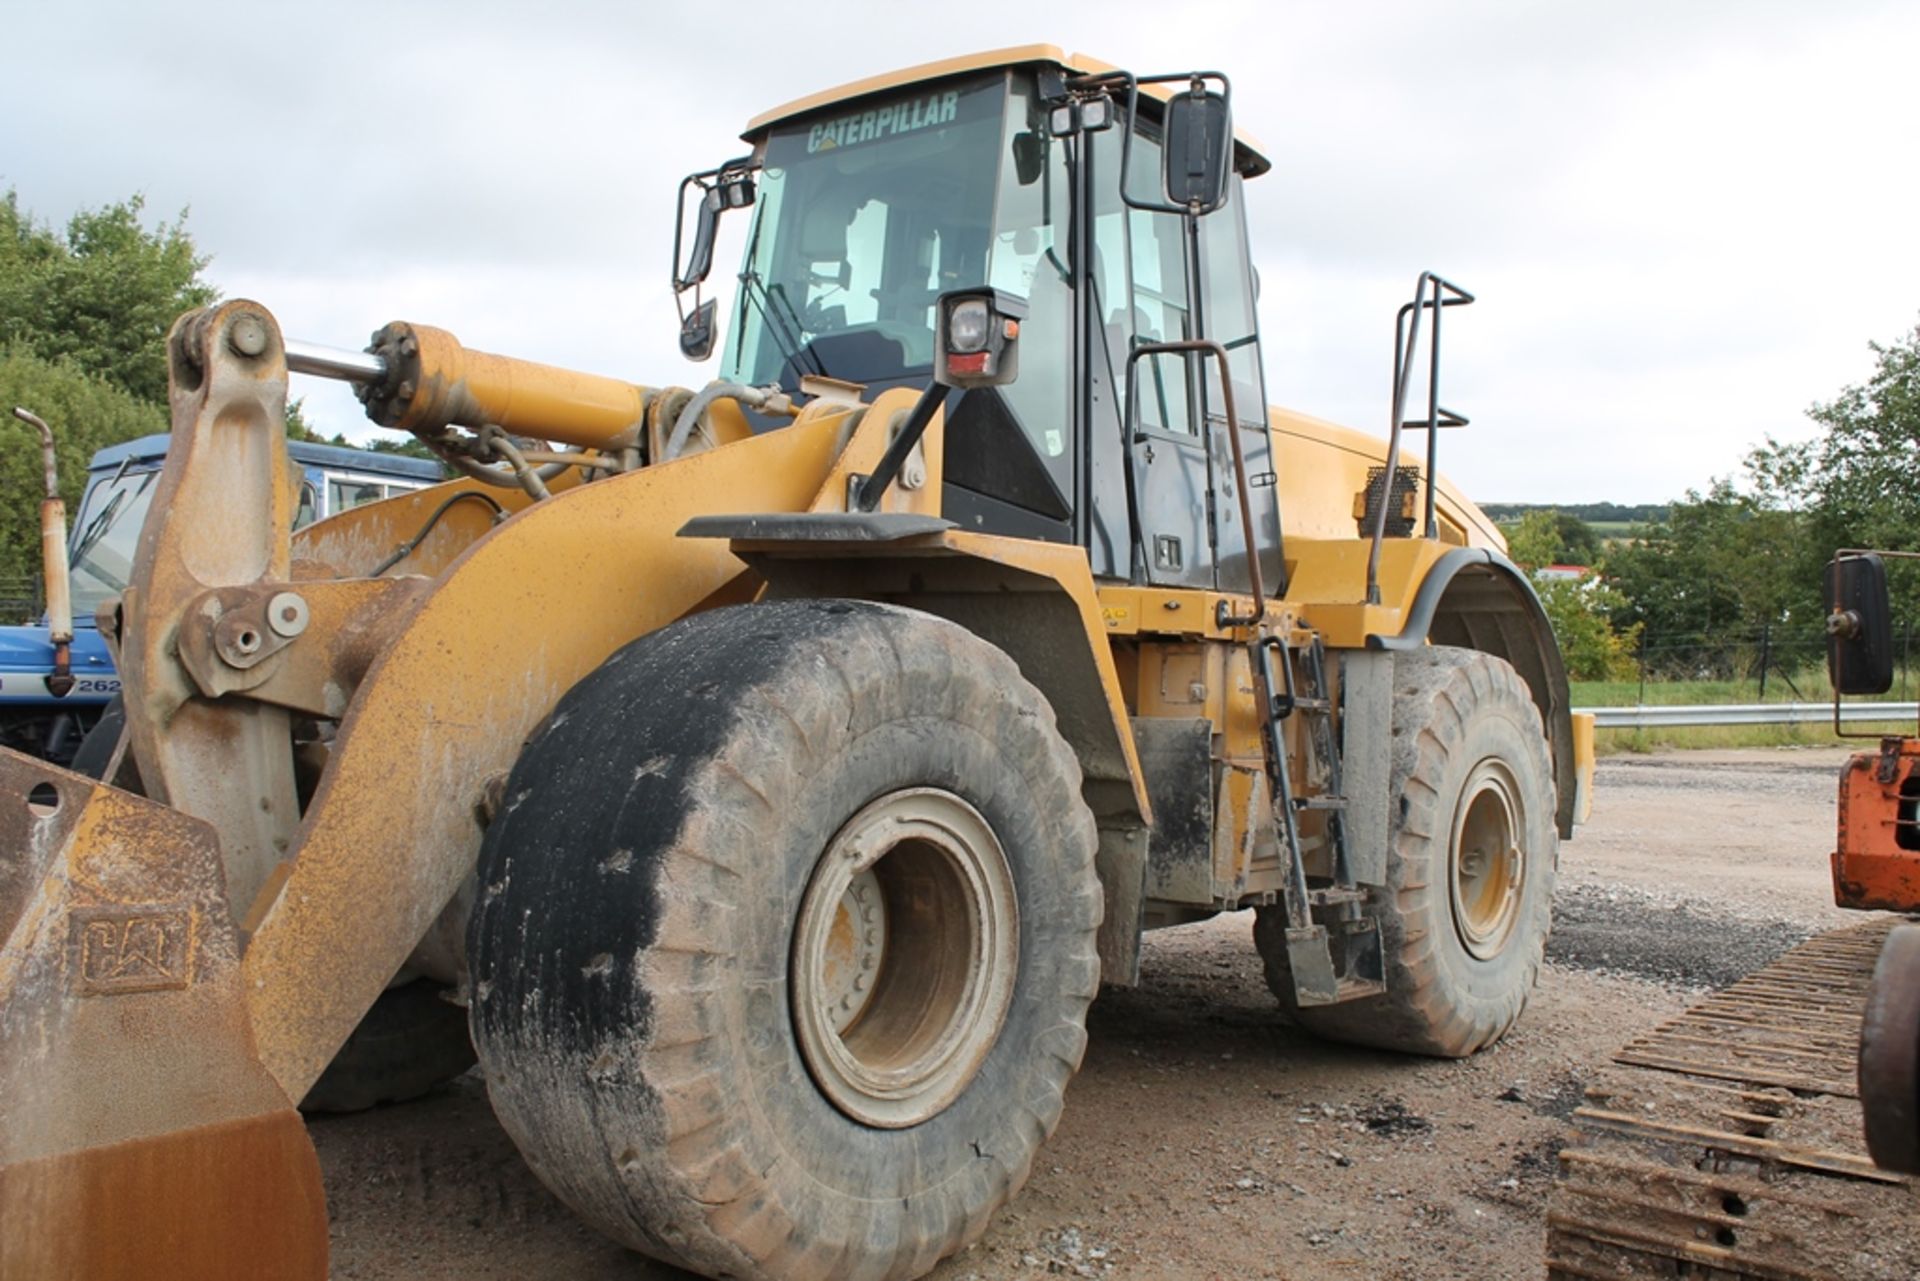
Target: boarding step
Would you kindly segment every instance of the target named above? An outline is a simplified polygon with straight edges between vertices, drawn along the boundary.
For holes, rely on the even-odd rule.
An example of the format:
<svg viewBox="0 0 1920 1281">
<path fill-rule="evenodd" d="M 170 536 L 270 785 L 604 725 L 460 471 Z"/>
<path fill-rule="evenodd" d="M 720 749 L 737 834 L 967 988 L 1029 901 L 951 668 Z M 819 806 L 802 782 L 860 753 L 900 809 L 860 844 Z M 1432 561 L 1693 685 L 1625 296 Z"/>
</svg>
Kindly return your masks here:
<svg viewBox="0 0 1920 1281">
<path fill-rule="evenodd" d="M 1330 1005 L 1382 994 L 1386 991 L 1377 931 L 1371 929 L 1372 921 L 1340 922 L 1346 965 L 1336 969 L 1327 927 L 1318 924 L 1286 930 L 1288 957 L 1296 1002 L 1302 1007 Z"/>
<path fill-rule="evenodd" d="M 1299 712 L 1316 715 L 1330 714 L 1332 710 L 1332 702 L 1325 698 L 1293 695 L 1293 696 L 1282 695 L 1278 700 L 1287 709 L 1278 714 L 1283 717 L 1293 712 Z"/>
<path fill-rule="evenodd" d="M 1293 803 L 1296 811 L 1321 812 L 1344 812 L 1348 806 L 1346 797 L 1322 794 L 1318 795 L 1294 798 Z"/>
</svg>

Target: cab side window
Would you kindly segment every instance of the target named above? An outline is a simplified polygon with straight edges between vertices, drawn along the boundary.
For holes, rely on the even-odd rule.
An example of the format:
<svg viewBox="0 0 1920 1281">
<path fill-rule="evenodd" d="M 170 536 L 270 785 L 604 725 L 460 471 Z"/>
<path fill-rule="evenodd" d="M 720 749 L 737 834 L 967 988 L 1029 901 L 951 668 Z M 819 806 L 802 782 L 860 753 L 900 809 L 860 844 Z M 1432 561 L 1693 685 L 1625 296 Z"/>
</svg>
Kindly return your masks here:
<svg viewBox="0 0 1920 1281">
<path fill-rule="evenodd" d="M 1262 426 L 1266 420 L 1251 272 L 1239 202 L 1240 190 L 1237 181 L 1231 187 L 1231 203 L 1201 220 L 1199 240 L 1203 305 L 1206 335 L 1226 348 L 1236 414 L 1243 426 Z M 1209 367 L 1204 384 L 1210 418 L 1224 422 L 1217 367 Z"/>
<path fill-rule="evenodd" d="M 1095 276 L 1106 318 L 1106 337 L 1116 381 L 1124 380 L 1127 356 L 1140 345 L 1191 339 L 1183 226 L 1179 216 L 1126 208 L 1115 195 L 1106 199 L 1095 218 Z M 1136 369 L 1141 428 L 1188 436 L 1197 434 L 1190 407 L 1190 357 L 1179 355 L 1143 356 Z M 1153 188 L 1161 164 L 1158 140 L 1138 133 L 1133 140 L 1128 177 L 1131 193 L 1140 198 L 1161 198 Z M 1118 130 L 1096 135 L 1096 164 L 1117 178 L 1121 156 Z"/>
</svg>

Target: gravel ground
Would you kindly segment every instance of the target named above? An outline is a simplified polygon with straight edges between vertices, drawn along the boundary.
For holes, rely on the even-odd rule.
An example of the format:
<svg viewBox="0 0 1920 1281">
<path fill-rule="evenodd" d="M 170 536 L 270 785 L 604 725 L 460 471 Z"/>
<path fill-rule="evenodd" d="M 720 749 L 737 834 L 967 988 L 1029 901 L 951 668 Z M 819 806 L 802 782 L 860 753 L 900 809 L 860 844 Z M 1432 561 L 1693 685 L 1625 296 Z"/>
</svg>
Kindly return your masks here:
<svg viewBox="0 0 1920 1281">
<path fill-rule="evenodd" d="M 1538 991 L 1519 1027 L 1497 1046 L 1467 1062 L 1419 1060 L 1319 1043 L 1279 1022 L 1251 946 L 1248 913 L 1152 935 L 1141 988 L 1105 992 L 1092 1011 L 1090 1046 L 1061 1125 L 1024 1192 L 976 1245 L 935 1270 L 938 1281 L 984 1281 L 1052 1275 L 1125 1278 L 1364 1277 L 1474 1280 L 1539 1277 L 1544 1210 L 1560 1133 L 1590 1071 L 1633 1034 L 1773 958 L 1808 934 L 1853 918 L 1832 908 L 1826 872 L 1841 751 L 1766 749 L 1611 758 L 1602 762 L 1593 821 L 1564 849 L 1554 935 Z M 332 1212 L 336 1278 L 555 1278 L 635 1281 L 684 1276 L 614 1247 L 579 1225 L 528 1173 L 487 1109 L 483 1084 L 471 1074 L 417 1103 L 313 1124 Z"/>
</svg>

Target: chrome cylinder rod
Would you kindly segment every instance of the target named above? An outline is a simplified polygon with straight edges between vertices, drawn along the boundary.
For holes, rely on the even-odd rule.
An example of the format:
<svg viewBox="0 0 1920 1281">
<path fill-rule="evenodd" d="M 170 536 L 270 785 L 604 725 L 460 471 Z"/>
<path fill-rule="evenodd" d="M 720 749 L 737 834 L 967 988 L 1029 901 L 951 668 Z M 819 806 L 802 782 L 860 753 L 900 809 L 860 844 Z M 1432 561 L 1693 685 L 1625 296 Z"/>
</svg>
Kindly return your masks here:
<svg viewBox="0 0 1920 1281">
<path fill-rule="evenodd" d="M 387 373 L 387 361 L 380 355 L 288 339 L 285 343 L 287 367 L 292 372 L 357 383 L 374 382 L 383 379 Z"/>
</svg>

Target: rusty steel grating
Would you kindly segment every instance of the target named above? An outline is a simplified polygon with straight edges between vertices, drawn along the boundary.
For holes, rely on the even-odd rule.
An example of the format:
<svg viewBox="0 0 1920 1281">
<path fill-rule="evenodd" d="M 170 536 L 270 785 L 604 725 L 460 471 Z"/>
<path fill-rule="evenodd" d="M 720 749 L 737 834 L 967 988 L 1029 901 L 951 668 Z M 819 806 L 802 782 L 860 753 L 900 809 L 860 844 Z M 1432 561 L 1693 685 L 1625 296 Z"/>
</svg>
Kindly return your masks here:
<svg viewBox="0 0 1920 1281">
<path fill-rule="evenodd" d="M 1547 1272 L 1550 1281 L 1611 1281 L 1684 1277 L 1695 1281 L 1907 1281 L 1920 1276 L 1920 1202 L 1913 1179 L 1876 1168 L 1865 1152 L 1855 1070 L 1861 1015 L 1873 966 L 1892 920 L 1881 918 L 1818 937 L 1632 1042 L 1590 1083 L 1563 1151 L 1548 1217 Z"/>
<path fill-rule="evenodd" d="M 1614 1057 L 1618 1063 L 1664 1069 L 1729 1081 L 1809 1090 L 1857 1099 L 1856 1063 L 1861 1019 L 1868 982 L 1891 922 L 1872 921 L 1819 936 L 1629 1044 Z"/>
</svg>

